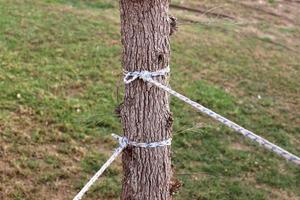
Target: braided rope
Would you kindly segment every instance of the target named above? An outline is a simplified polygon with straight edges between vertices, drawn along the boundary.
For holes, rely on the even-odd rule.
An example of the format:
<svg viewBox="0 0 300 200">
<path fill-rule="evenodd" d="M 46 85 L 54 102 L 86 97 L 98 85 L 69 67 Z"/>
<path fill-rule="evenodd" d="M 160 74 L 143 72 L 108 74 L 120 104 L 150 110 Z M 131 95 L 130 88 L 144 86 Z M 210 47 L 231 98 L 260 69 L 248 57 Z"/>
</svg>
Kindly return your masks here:
<svg viewBox="0 0 300 200">
<path fill-rule="evenodd" d="M 165 68 L 154 72 L 144 71 L 137 72 L 139 71 L 131 72 L 124 72 L 125 74 L 124 80 L 125 84 L 128 84 L 139 78 L 143 77 L 144 80 L 149 80 L 153 78 L 151 77 L 158 76 L 164 76 L 170 72 L 170 70 L 169 66 Z"/>
<path fill-rule="evenodd" d="M 170 70 L 168 65 L 168 67 L 159 71 L 161 73 L 144 71 L 140 72 L 130 72 L 125 76 L 124 81 L 127 84 L 139 78 L 156 86 L 171 94 L 181 100 L 195 108 L 199 111 L 209 116 L 225 125 L 230 128 L 238 132 L 248 138 L 258 143 L 263 146 L 267 149 L 273 152 L 298 165 L 300 165 L 300 158 L 297 156 L 287 151 L 265 139 L 244 128 L 228 119 L 222 116 L 192 100 L 181 94 L 162 84 L 153 79 L 154 76 L 164 76 L 168 74 Z"/>
<path fill-rule="evenodd" d="M 146 143 L 140 143 L 132 141 L 127 141 L 129 140 L 125 137 L 122 137 L 118 135 L 114 134 L 111 135 L 116 139 L 119 140 L 119 144 L 120 142 L 121 141 L 126 140 L 127 145 L 130 146 L 145 148 L 153 148 L 158 147 L 167 146 L 171 145 L 172 138 L 169 138 L 169 139 L 158 142 Z"/>
<path fill-rule="evenodd" d="M 137 79 L 141 79 L 147 81 L 169 93 L 195 108 L 201 112 L 206 114 L 211 117 L 225 125 L 231 128 L 268 149 L 272 151 L 290 161 L 300 166 L 300 158 L 293 154 L 272 143 L 265 139 L 242 127 L 228 119 L 220 115 L 192 100 L 179 93 L 164 85 L 154 80 L 153 77 L 158 76 L 163 76 L 167 75 L 170 71 L 169 65 L 168 67 L 158 71 L 154 72 L 145 71 L 137 72 L 129 72 L 125 75 L 124 80 L 125 84 L 128 84 L 132 82 Z M 73 199 L 74 200 L 81 200 L 83 196 L 103 173 L 121 153 L 127 146 L 131 146 L 143 148 L 152 148 L 166 146 L 171 145 L 171 138 L 163 141 L 158 142 L 146 143 L 140 143 L 132 141 L 129 141 L 126 137 L 122 137 L 115 134 L 112 134 L 113 137 L 119 141 L 119 147 L 115 149 L 114 153 L 111 156 L 106 162 L 89 181 Z"/>
<path fill-rule="evenodd" d="M 81 190 L 73 199 L 74 200 L 81 200 L 83 196 L 90 188 L 103 173 L 112 163 L 121 153 L 127 146 L 131 146 L 143 148 L 151 148 L 167 146 L 171 145 L 171 143 L 172 139 L 170 137 L 169 139 L 157 142 L 147 143 L 140 143 L 132 141 L 129 141 L 128 138 L 119 136 L 120 135 L 112 134 L 112 137 L 118 140 L 119 144 L 119 147 L 115 149 L 114 153 L 111 156 L 106 162 L 88 182 Z"/>
</svg>

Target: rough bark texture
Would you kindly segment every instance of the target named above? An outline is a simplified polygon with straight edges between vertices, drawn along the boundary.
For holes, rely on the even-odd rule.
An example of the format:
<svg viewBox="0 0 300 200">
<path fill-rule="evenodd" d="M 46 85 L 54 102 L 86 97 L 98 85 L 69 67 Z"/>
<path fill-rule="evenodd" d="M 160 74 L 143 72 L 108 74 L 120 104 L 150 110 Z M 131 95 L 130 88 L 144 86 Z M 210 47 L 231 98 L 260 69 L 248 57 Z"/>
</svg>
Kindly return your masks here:
<svg viewBox="0 0 300 200">
<path fill-rule="evenodd" d="M 170 49 L 169 43 L 170 27 L 168 14 L 169 4 L 169 0 L 120 0 L 121 22 L 121 30 L 123 49 L 123 53 L 122 64 L 125 71 L 139 71 L 144 70 L 155 71 L 164 68 L 169 65 Z M 171 137 L 172 118 L 169 109 L 169 104 L 168 95 L 158 88 L 140 80 L 137 80 L 125 86 L 125 94 L 124 101 L 119 110 L 121 119 L 123 126 L 124 135 L 132 141 L 141 142 L 152 142 L 165 140 Z M 171 150 L 169 146 L 168 147 L 148 148 L 136 148 L 128 147 L 123 154 L 123 168 L 124 172 L 123 187 L 121 197 L 122 200 L 171 200 L 170 188 L 171 173 Z M 156 77 L 155 79 L 167 85 L 167 77 Z"/>
</svg>

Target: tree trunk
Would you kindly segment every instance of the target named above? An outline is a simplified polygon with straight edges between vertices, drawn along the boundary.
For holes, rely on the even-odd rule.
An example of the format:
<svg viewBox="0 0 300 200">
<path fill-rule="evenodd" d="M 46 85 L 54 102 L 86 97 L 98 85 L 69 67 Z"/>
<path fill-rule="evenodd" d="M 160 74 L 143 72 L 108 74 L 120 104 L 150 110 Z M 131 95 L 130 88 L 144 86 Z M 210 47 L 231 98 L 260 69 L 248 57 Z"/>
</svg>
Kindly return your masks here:
<svg viewBox="0 0 300 200">
<path fill-rule="evenodd" d="M 168 14 L 169 4 L 169 0 L 120 0 L 121 22 L 121 30 L 123 49 L 122 65 L 125 71 L 139 71 L 143 70 L 154 71 L 167 67 L 169 63 L 170 51 L 169 41 L 170 27 Z M 137 80 L 125 86 L 125 95 L 123 104 L 120 107 L 120 115 L 123 126 L 124 135 L 131 141 L 151 143 L 165 140 L 171 137 L 172 118 L 169 109 L 169 102 L 167 93 L 154 86 L 141 80 Z M 170 146 L 159 147 L 155 148 L 139 148 L 130 146 L 123 152 L 123 166 L 124 174 L 121 200 L 171 200 L 170 190 L 171 168 L 171 151 Z M 164 84 L 168 84 L 167 77 L 153 77 L 157 80 Z"/>
</svg>

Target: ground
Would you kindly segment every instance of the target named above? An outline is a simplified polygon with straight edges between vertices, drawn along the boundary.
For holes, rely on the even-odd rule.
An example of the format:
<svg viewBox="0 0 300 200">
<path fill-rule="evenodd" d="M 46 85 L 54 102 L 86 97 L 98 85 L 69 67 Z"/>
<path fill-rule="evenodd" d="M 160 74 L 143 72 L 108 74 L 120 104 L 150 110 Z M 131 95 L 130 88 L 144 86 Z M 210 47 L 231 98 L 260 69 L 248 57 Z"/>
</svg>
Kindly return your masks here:
<svg viewBox="0 0 300 200">
<path fill-rule="evenodd" d="M 111 137 L 111 133 L 122 133 L 121 125 L 113 110 L 122 101 L 123 89 L 121 65 L 120 22 L 117 2 L 112 0 L 75 1 L 71 0 L 0 0 L 0 176 L 0 191 L 1 199 L 23 200 L 48 199 L 71 199 L 109 156 L 117 144 Z M 290 151 L 300 155 L 300 109 L 300 56 L 299 0 L 242 1 L 174 0 L 172 4 L 200 10 L 199 12 L 186 9 L 172 7 L 170 13 L 178 18 L 178 30 L 172 38 L 171 81 L 172 88 L 180 92 Z M 200 114 L 173 97 L 170 104 L 174 119 L 173 153 L 172 158 L 176 177 L 183 185 L 175 195 L 175 199 L 196 199 L 201 200 L 212 199 L 295 200 L 300 199 L 300 168 L 269 152 L 225 127 Z M 122 168 L 121 161 L 117 160 L 84 198 L 105 200 L 118 199 L 121 187 Z M 218 15 L 211 15 L 212 11 Z"/>
</svg>

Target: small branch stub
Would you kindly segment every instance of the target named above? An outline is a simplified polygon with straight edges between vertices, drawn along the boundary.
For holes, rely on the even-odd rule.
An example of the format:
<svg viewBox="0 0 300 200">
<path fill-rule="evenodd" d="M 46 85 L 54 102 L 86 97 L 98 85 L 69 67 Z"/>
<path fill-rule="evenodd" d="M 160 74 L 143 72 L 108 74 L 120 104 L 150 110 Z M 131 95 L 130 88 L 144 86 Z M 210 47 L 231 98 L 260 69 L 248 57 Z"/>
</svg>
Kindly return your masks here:
<svg viewBox="0 0 300 200">
<path fill-rule="evenodd" d="M 177 18 L 173 16 L 171 16 L 169 17 L 170 29 L 170 36 L 172 36 L 178 29 L 177 22 Z"/>
</svg>

